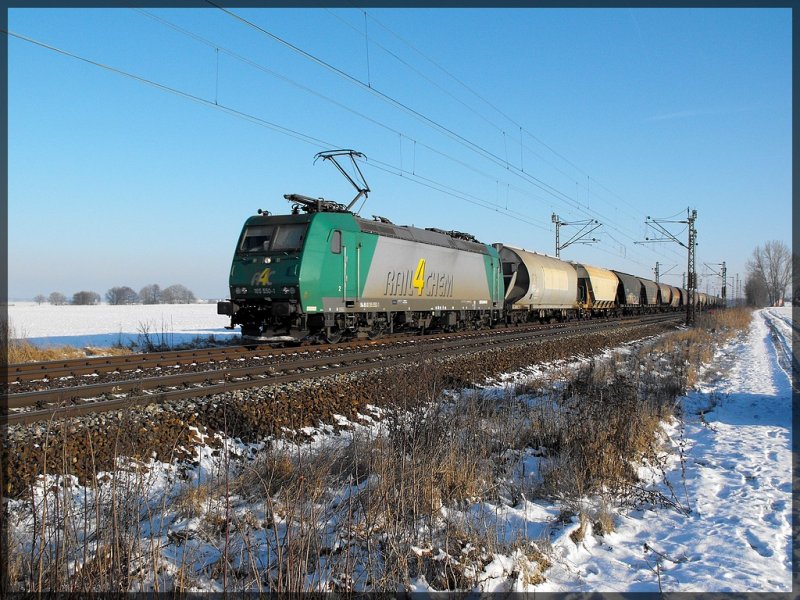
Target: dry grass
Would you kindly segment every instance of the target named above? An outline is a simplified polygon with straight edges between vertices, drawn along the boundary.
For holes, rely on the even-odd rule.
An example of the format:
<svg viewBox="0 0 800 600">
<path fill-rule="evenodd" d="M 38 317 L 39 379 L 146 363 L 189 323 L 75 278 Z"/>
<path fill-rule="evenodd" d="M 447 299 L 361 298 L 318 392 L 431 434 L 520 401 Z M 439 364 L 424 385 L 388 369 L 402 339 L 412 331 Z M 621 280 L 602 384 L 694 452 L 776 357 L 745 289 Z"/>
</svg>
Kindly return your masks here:
<svg viewBox="0 0 800 600">
<path fill-rule="evenodd" d="M 40 348 L 26 340 L 11 340 L 8 347 L 8 360 L 9 364 L 47 361 L 108 355 L 125 355 L 131 353 L 130 349 L 114 347 L 104 348 L 78 348 L 73 346 L 65 345 L 52 347 Z"/>
<path fill-rule="evenodd" d="M 202 484 L 198 485 L 188 485 L 182 488 L 178 494 L 172 500 L 172 508 L 175 512 L 178 518 L 193 518 L 202 514 L 205 508 L 210 505 L 213 491 L 208 484 Z"/>
<path fill-rule="evenodd" d="M 480 587 L 485 567 L 498 554 L 514 557 L 509 580 L 530 585 L 542 584 L 550 565 L 546 541 L 509 537 L 495 515 L 479 516 L 483 500 L 502 506 L 536 494 L 560 501 L 565 521 L 578 514 L 580 525 L 572 534 L 574 543 L 615 531 L 613 504 L 638 489 L 636 465 L 661 461 L 660 422 L 674 413 L 675 401 L 705 358 L 713 356 L 715 345 L 749 325 L 750 311 L 727 311 L 698 317 L 698 327 L 663 337 L 644 351 L 615 361 L 593 362 L 577 374 L 565 372 L 505 394 L 474 390 L 443 400 L 441 373 L 426 364 L 397 372 L 396 381 L 386 378 L 386 397 L 396 401 L 386 407 L 379 427 L 341 435 L 325 447 L 269 446 L 255 461 L 238 463 L 223 447 L 217 472 L 207 472 L 202 484 L 186 487 L 162 506 L 144 507 L 142 500 L 148 496 L 147 472 L 134 469 L 119 472 L 102 497 L 90 498 L 80 512 L 67 511 L 68 488 L 54 486 L 31 508 L 37 516 L 29 540 L 14 539 L 7 566 L 16 590 L 30 591 L 136 591 L 152 583 L 156 591 L 181 591 L 214 576 L 229 591 L 309 592 L 325 581 L 326 590 L 348 594 L 359 591 L 394 592 L 422 575 L 435 589 L 469 591 Z M 167 532 L 171 544 L 183 545 L 182 560 L 165 576 L 161 521 L 168 514 L 199 521 L 197 533 L 220 552 L 209 563 L 191 553 L 193 531 Z M 537 481 L 522 484 L 511 476 L 521 457 L 533 450 L 542 457 Z M 588 497 L 600 498 L 600 503 L 587 504 Z"/>
<path fill-rule="evenodd" d="M 9 345 L 8 352 L 8 360 L 10 364 L 18 363 L 35 362 L 84 357 L 87 354 L 77 348 L 65 345 L 66 346 L 47 348 L 40 348 L 25 340 L 12 340 Z"/>
<path fill-rule="evenodd" d="M 87 347 L 82 348 L 66 345 L 40 348 L 28 340 L 25 332 L 19 332 L 5 320 L 0 320 L 0 349 L 3 359 L 9 364 L 58 360 L 100 355 L 118 355 L 131 354 L 131 349 L 122 347 L 98 348 Z"/>
<path fill-rule="evenodd" d="M 613 514 L 607 507 L 603 507 L 595 516 L 595 520 L 593 525 L 593 529 L 596 534 L 602 536 L 611 533 L 616 529 Z"/>
<path fill-rule="evenodd" d="M 652 382 L 638 369 L 635 359 L 608 367 L 608 364 L 592 362 L 564 387 L 554 391 L 551 399 L 535 409 L 524 437 L 532 448 L 547 448 L 549 458 L 542 471 L 542 495 L 566 498 L 579 498 L 588 494 L 606 491 L 614 492 L 636 480 L 632 465 L 655 452 L 659 442 L 658 433 L 661 420 L 672 413 L 674 394 L 665 392 L 658 382 Z"/>
<path fill-rule="evenodd" d="M 695 326 L 667 336 L 647 351 L 651 353 L 672 356 L 677 369 L 682 373 L 684 388 L 691 388 L 696 385 L 702 366 L 712 361 L 716 348 L 748 328 L 752 318 L 752 308 L 733 308 L 725 310 L 698 314 Z"/>
<path fill-rule="evenodd" d="M 119 341 L 112 346 L 106 347 L 93 347 L 89 346 L 81 348 L 69 345 L 39 347 L 28 340 L 25 332 L 18 332 L 6 320 L 0 320 L 0 351 L 8 364 L 39 362 L 89 357 L 94 356 L 116 356 L 132 354 L 137 351 L 148 351 L 178 349 L 177 350 L 223 344 L 232 344 L 238 341 L 232 339 L 218 340 L 212 335 L 205 337 L 196 337 L 191 342 L 170 345 L 165 342 L 169 337 L 168 333 L 152 335 L 146 330 L 144 334 L 140 333 L 138 343 L 131 343 L 126 346 Z"/>
<path fill-rule="evenodd" d="M 519 561 L 519 567 L 524 583 L 531 586 L 539 585 L 545 582 L 546 578 L 544 574 L 551 566 L 551 562 L 542 551 L 539 550 L 535 543 L 530 542 L 523 550 L 526 561 Z"/>
</svg>

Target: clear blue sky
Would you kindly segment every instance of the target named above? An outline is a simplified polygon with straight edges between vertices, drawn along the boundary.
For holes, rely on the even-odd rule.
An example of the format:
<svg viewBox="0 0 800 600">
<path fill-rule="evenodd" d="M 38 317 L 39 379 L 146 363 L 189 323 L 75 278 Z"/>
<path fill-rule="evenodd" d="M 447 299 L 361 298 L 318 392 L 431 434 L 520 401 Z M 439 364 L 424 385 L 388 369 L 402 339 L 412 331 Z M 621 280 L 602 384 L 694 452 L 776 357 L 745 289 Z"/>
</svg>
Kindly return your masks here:
<svg viewBox="0 0 800 600">
<path fill-rule="evenodd" d="M 599 244 L 566 247 L 561 257 L 650 276 L 657 260 L 669 274 L 664 281 L 679 285 L 687 254 L 677 244 L 634 245 L 646 237 L 645 216 L 685 218 L 687 206 L 698 210 L 698 267 L 723 261 L 744 280 L 746 262 L 755 247 L 772 238 L 791 244 L 791 11 L 787 9 L 371 9 L 233 9 L 235 16 L 212 9 L 10 9 L 9 31 L 181 92 L 176 94 L 12 36 L 8 40 L 9 298 L 93 290 L 103 295 L 111 286 L 182 283 L 204 298 L 226 298 L 230 258 L 243 220 L 260 208 L 280 213 L 290 209 L 282 194 L 297 193 L 348 202 L 356 193 L 330 164 L 312 161 L 316 151 L 352 147 L 368 156 L 362 168 L 372 191 L 360 214 L 386 216 L 395 223 L 468 231 L 486 243 L 505 242 L 554 255 L 553 211 L 564 220 L 600 219 Z M 686 242 L 682 224 L 669 228 Z M 710 291 L 717 289 L 719 277 L 708 277 Z M 564 227 L 562 242 L 578 229 Z M 267 123 L 294 131 L 289 136 Z"/>
</svg>

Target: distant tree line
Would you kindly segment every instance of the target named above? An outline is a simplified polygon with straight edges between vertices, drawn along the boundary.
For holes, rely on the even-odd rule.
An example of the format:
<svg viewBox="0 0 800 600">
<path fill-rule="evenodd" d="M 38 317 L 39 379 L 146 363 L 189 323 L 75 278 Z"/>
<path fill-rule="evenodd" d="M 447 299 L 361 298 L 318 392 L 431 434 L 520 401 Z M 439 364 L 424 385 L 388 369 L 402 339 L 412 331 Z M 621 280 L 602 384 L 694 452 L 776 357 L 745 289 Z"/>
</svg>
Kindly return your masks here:
<svg viewBox="0 0 800 600">
<path fill-rule="evenodd" d="M 105 299 L 108 304 L 115 305 L 138 304 L 188 304 L 196 302 L 197 298 L 193 292 L 181 284 L 175 284 L 163 289 L 157 284 L 145 285 L 137 294 L 130 286 L 111 287 L 105 294 Z M 48 302 L 53 305 L 95 305 L 101 302 L 101 297 L 98 293 L 91 291 L 81 291 L 73 294 L 71 301 L 63 294 L 59 292 L 53 292 L 47 297 L 41 294 L 37 295 L 34 299 L 38 304 Z"/>
</svg>

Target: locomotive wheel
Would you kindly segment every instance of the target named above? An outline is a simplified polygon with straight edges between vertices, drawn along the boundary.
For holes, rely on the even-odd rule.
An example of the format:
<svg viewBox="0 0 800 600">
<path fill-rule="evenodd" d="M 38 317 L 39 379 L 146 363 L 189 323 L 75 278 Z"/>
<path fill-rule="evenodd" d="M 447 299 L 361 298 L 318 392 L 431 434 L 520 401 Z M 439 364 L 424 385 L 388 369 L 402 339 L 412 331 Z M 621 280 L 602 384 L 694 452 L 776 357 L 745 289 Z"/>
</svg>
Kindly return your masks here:
<svg viewBox="0 0 800 600">
<path fill-rule="evenodd" d="M 259 337 L 261 334 L 261 327 L 257 325 L 242 325 L 241 332 L 242 336 L 251 337 Z"/>
<path fill-rule="evenodd" d="M 330 344 L 335 344 L 342 340 L 343 334 L 341 330 L 336 329 L 331 331 L 331 332 L 324 335 L 325 341 Z"/>
</svg>

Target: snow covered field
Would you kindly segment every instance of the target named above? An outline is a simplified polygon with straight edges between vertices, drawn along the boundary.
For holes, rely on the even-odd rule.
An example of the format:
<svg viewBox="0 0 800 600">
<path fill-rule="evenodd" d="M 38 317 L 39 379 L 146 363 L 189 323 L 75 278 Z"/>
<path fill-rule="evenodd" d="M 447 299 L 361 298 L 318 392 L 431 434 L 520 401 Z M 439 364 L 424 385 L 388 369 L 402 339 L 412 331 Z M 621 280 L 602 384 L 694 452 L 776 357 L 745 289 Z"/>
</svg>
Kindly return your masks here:
<svg viewBox="0 0 800 600">
<path fill-rule="evenodd" d="M 581 525 L 576 519 L 566 524 L 558 522 L 559 504 L 524 499 L 513 506 L 477 502 L 464 510 L 495 522 L 501 535 L 513 536 L 523 530 L 530 539 L 546 540 L 551 567 L 544 572 L 545 580 L 532 585 L 515 567 L 519 556 L 496 554 L 479 576 L 481 591 L 628 592 L 737 592 L 754 591 L 787 592 L 792 590 L 792 507 L 791 452 L 792 424 L 791 341 L 793 325 L 790 307 L 757 311 L 748 332 L 719 349 L 696 389 L 683 399 L 686 416 L 682 425 L 676 421 L 665 426 L 671 458 L 665 473 L 655 473 L 650 488 L 678 498 L 680 505 L 614 512 L 615 530 L 600 536 L 590 529 L 578 542 L 573 535 Z M 164 574 L 172 572 L 187 559 L 186 547 L 172 542 L 185 529 L 196 527 L 198 519 L 182 519 L 174 515 L 167 500 L 161 523 L 166 524 L 163 537 L 154 539 L 161 547 Z M 153 482 L 151 506 L 162 507 L 161 499 L 175 495 L 175 467 L 153 461 L 149 466 Z M 172 321 L 192 331 L 207 331 L 214 306 L 179 307 L 197 313 L 199 322 L 181 321 L 171 312 Z M 211 448 L 201 447 L 195 480 L 219 468 Z M 315 445 L 336 444 L 338 436 L 325 426 L 315 432 Z M 219 548 L 211 541 L 192 548 L 198 558 L 219 556 Z M 201 578 L 198 591 L 221 591 L 222 579 Z M 66 335 L 64 329 L 45 330 L 34 330 L 39 337 Z M 411 583 L 413 591 L 431 591 L 429 584 L 420 578 Z M 236 513 L 259 513 L 259 506 L 239 506 Z M 30 525 L 25 519 L 11 525 L 18 531 Z M 10 514 L 24 514 L 13 501 Z M 365 414 L 363 426 L 369 426 L 373 419 Z M 48 307 L 43 314 L 69 307 Z M 80 488 L 73 492 L 78 503 Z M 89 323 L 80 332 L 90 332 Z"/>
<path fill-rule="evenodd" d="M 238 330 L 230 330 L 223 328 L 230 323 L 229 317 L 216 314 L 216 304 L 152 305 L 105 305 L 85 306 L 38 304 L 32 302 L 16 302 L 8 306 L 8 314 L 11 336 L 17 338 L 23 338 L 40 347 L 64 345 L 102 347 L 109 347 L 115 344 L 128 345 L 132 342 L 136 343 L 145 332 L 157 343 L 164 341 L 171 346 L 191 341 L 198 337 L 212 336 L 222 339 L 239 334 Z"/>
</svg>

